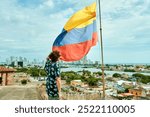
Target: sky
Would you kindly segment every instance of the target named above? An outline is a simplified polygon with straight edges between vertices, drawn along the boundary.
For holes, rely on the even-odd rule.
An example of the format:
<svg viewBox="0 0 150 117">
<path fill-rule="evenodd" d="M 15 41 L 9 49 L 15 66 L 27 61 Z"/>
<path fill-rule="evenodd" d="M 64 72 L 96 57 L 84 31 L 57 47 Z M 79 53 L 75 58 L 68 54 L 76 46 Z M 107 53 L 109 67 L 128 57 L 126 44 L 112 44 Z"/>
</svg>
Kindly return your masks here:
<svg viewBox="0 0 150 117">
<path fill-rule="evenodd" d="M 44 60 L 51 51 L 52 45 L 55 39 L 61 31 L 63 27 L 67 21 L 74 13 L 88 5 L 94 2 L 96 0 L 0 0 L 0 61 L 3 61 L 11 56 L 20 56 L 25 57 L 29 59 L 35 59 Z M 150 0 L 101 0 L 102 23 L 103 35 L 104 57 L 104 63 L 150 63 Z M 96 61 L 101 61 L 100 50 L 100 44 L 98 43 L 88 52 L 87 58 Z"/>
</svg>

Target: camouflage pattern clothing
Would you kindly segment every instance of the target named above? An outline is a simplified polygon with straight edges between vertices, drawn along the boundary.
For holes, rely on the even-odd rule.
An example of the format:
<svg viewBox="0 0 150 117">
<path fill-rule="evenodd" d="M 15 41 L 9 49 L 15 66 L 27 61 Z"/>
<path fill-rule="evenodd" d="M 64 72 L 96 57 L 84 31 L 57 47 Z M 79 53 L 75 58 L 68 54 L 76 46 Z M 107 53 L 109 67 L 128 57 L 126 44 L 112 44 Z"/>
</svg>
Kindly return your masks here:
<svg viewBox="0 0 150 117">
<path fill-rule="evenodd" d="M 58 62 L 52 62 L 51 60 L 47 60 L 45 66 L 45 68 L 44 68 L 46 72 L 48 77 L 47 76 L 46 83 L 46 91 L 49 97 L 49 99 L 54 99 L 52 98 L 57 99 L 55 98 L 59 97 L 58 90 L 56 82 L 56 77 L 57 79 L 60 75 L 60 71 L 59 64 Z"/>
</svg>

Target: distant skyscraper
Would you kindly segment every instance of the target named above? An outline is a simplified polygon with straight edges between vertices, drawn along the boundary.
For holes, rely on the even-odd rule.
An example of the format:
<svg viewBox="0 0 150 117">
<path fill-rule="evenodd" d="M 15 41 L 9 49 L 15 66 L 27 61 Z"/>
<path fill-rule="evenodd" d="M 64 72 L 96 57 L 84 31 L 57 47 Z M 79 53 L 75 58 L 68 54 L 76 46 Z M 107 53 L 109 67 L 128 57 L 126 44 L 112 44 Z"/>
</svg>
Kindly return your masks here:
<svg viewBox="0 0 150 117">
<path fill-rule="evenodd" d="M 6 59 L 6 64 L 9 65 L 10 63 L 9 59 L 7 57 Z"/>
<path fill-rule="evenodd" d="M 19 61 L 23 61 L 23 59 L 20 55 L 19 60 Z"/>
<path fill-rule="evenodd" d="M 83 60 L 83 64 L 87 64 L 87 56 L 86 56 L 84 58 L 83 56 L 82 62 Z"/>
<path fill-rule="evenodd" d="M 37 64 L 37 60 L 35 58 L 33 61 L 33 64 Z"/>
<path fill-rule="evenodd" d="M 100 61 L 95 61 L 96 66 L 97 65 L 100 64 Z"/>
<path fill-rule="evenodd" d="M 23 67 L 23 61 L 18 61 L 17 64 L 18 67 Z"/>
<path fill-rule="evenodd" d="M 15 61 L 15 57 L 13 55 L 12 57 L 11 55 L 10 60 L 11 63 Z"/>
<path fill-rule="evenodd" d="M 27 58 L 24 57 L 23 60 L 23 62 L 27 62 Z"/>
<path fill-rule="evenodd" d="M 88 64 L 93 64 L 93 63 L 89 58 L 88 60 Z"/>
</svg>

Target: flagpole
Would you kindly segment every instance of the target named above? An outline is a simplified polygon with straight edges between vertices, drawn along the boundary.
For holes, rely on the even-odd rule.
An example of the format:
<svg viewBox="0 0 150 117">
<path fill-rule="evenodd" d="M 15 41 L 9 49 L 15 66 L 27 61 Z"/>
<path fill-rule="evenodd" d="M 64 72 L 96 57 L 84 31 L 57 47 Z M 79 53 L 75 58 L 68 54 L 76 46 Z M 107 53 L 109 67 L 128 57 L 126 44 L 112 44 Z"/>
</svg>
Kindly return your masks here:
<svg viewBox="0 0 150 117">
<path fill-rule="evenodd" d="M 102 33 L 102 28 L 101 15 L 101 5 L 100 0 L 98 0 L 99 6 L 99 16 L 100 30 L 100 39 L 101 51 L 100 49 L 101 53 L 101 62 L 102 66 L 101 64 L 102 75 L 103 89 L 103 99 L 105 99 L 105 85 L 104 72 L 104 63 L 103 50 L 103 46 Z"/>
</svg>

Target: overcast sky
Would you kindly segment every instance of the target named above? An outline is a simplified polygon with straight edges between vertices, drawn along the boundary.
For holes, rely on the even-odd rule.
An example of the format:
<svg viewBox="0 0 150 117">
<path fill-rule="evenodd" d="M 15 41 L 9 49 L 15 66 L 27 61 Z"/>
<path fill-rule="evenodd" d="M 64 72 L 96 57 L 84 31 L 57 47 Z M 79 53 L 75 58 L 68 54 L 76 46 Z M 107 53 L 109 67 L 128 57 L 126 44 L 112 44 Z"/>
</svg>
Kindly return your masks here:
<svg viewBox="0 0 150 117">
<path fill-rule="evenodd" d="M 0 0 L 0 61 L 4 60 L 10 56 L 21 56 L 26 58 L 31 59 L 35 58 L 40 60 L 44 60 L 51 50 L 52 45 L 54 41 L 57 36 L 61 31 L 66 22 L 77 10 L 81 9 L 95 1 L 96 0 Z M 104 62 L 107 63 L 150 63 L 150 0 L 101 0 L 102 12 L 103 41 L 104 49 Z M 88 54 L 88 58 L 94 61 L 100 60 L 100 53 L 99 49 L 100 47 L 98 43 L 97 46 L 93 47 Z"/>
</svg>

